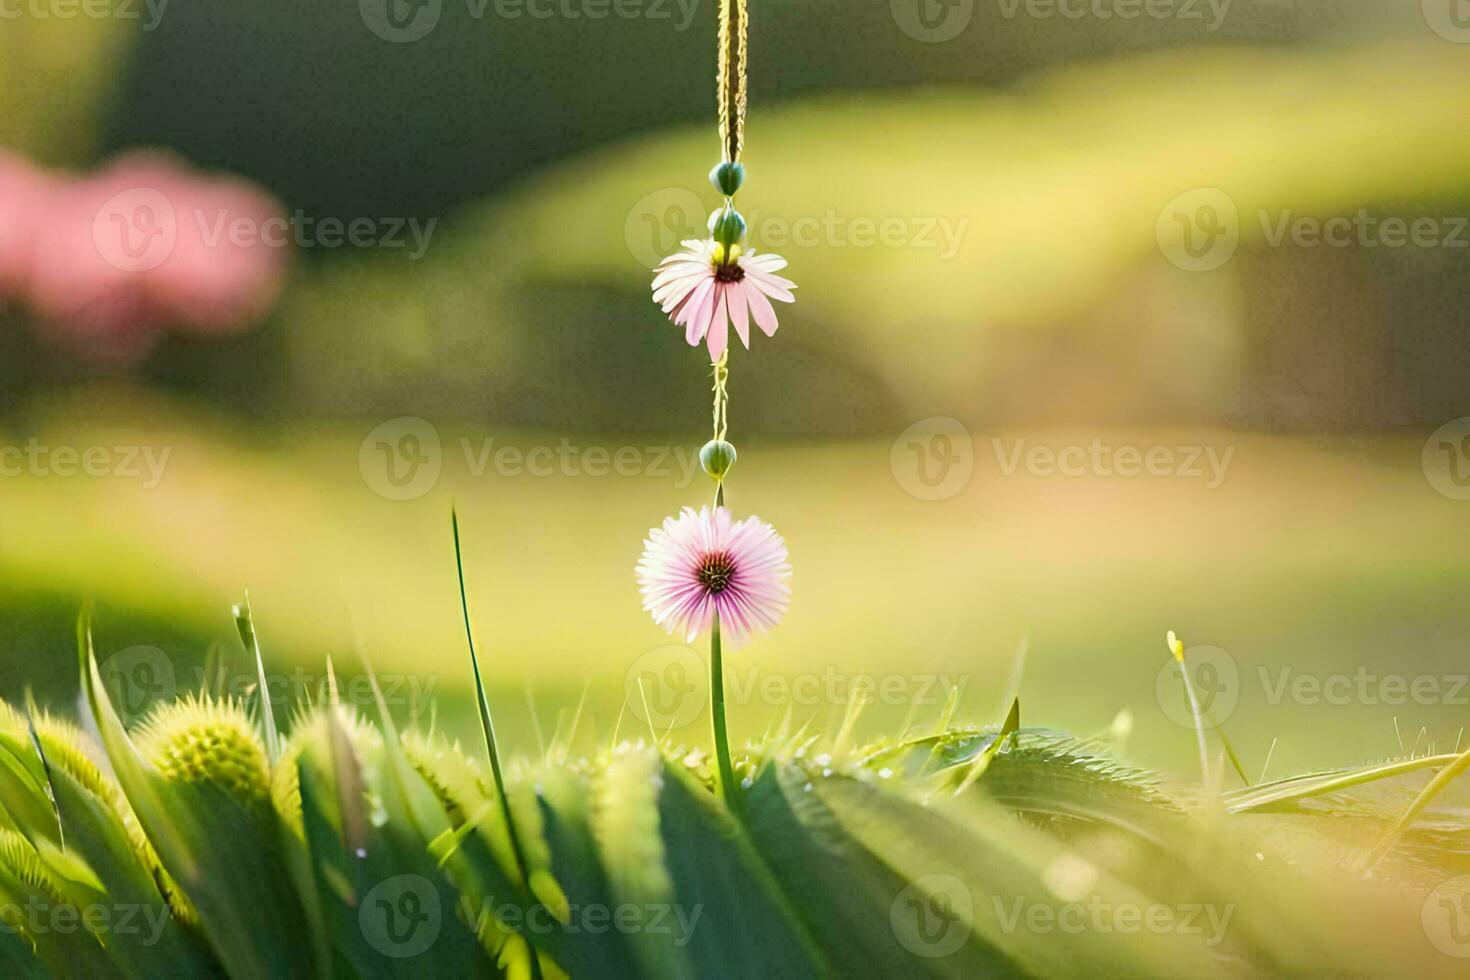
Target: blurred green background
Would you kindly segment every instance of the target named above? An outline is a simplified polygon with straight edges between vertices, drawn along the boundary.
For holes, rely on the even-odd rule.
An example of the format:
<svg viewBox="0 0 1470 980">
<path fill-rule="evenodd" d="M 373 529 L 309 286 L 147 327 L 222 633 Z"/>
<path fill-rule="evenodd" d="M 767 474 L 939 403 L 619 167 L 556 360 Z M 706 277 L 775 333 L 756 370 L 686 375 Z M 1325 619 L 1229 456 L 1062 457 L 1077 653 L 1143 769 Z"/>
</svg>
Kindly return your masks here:
<svg viewBox="0 0 1470 980">
<path fill-rule="evenodd" d="M 1277 771 L 1453 745 L 1467 716 L 1470 567 L 1470 427 L 1439 428 L 1470 414 L 1470 362 L 1463 331 L 1470 286 L 1470 29 L 1454 0 L 1180 0 L 1129 18 L 1130 3 L 752 2 L 748 180 L 740 198 L 756 247 L 782 252 L 801 288 L 777 335 L 731 357 L 732 509 L 770 519 L 788 538 L 795 567 L 793 608 L 781 629 L 734 655 L 736 732 L 758 735 L 797 688 L 796 718 L 839 718 L 857 676 L 890 684 L 861 722 L 868 733 L 940 718 L 944 683 L 963 687 L 959 719 L 993 721 L 1024 644 L 1023 719 L 1087 734 L 1131 713 L 1130 759 L 1186 768 L 1193 750 L 1167 673 L 1166 628 L 1201 646 L 1216 710 L 1248 763 Z M 303 220 L 362 218 L 429 229 L 423 248 L 297 246 L 282 300 L 253 331 L 225 340 L 172 336 L 128 369 L 87 364 L 14 303 L 0 317 L 0 445 L 144 447 L 164 462 L 156 479 L 29 472 L 0 479 L 0 693 L 69 708 L 75 698 L 74 616 L 85 598 L 99 602 L 99 651 L 165 664 L 179 690 L 195 685 L 211 650 L 244 671 L 228 608 L 249 589 L 271 669 L 320 681 L 327 656 L 346 675 L 371 665 L 438 700 L 439 723 L 473 733 L 447 513 L 457 501 L 484 664 L 512 743 L 529 752 L 588 694 L 580 738 L 641 730 L 635 682 L 682 684 L 681 657 L 641 611 L 631 572 L 647 528 L 710 491 L 690 460 L 708 434 L 708 364 L 648 302 L 649 265 L 700 227 L 718 198 L 703 177 L 719 152 L 713 119 L 714 5 L 647 0 L 594 19 L 595 0 L 536 8 L 429 0 L 432 28 L 413 41 L 382 37 L 379 5 L 172 3 L 67 19 L 42 6 L 0 23 L 0 144 L 47 166 L 89 169 L 132 147 L 165 147 L 201 168 L 253 179 Z M 1110 462 L 1057 473 L 1031 451 L 1093 448 L 1168 454 L 1158 473 L 1124 475 Z M 1340 244 L 1309 233 L 1334 216 L 1354 223 Z M 664 719 L 702 741 L 703 716 Z M 1427 230 L 1393 244 L 1392 222 Z"/>
</svg>

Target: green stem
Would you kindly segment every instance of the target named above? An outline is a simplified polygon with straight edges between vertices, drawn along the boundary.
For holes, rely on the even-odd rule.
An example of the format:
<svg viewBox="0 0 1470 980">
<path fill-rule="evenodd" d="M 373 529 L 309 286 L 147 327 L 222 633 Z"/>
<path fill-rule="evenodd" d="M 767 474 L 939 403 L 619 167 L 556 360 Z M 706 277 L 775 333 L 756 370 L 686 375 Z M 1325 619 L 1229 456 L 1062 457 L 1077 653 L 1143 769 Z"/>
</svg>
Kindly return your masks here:
<svg viewBox="0 0 1470 980">
<path fill-rule="evenodd" d="M 717 796 L 729 807 L 733 809 L 737 799 L 738 787 L 734 779 L 733 768 L 729 751 L 725 709 L 720 622 L 717 610 L 713 619 L 711 632 L 710 683 L 712 710 L 712 727 L 718 770 Z"/>
<path fill-rule="evenodd" d="M 1189 665 L 1181 656 L 1178 661 L 1181 667 L 1182 678 L 1194 720 L 1202 774 L 1202 783 L 1208 791 L 1213 784 L 1205 731 L 1205 720 L 1189 672 Z"/>
</svg>

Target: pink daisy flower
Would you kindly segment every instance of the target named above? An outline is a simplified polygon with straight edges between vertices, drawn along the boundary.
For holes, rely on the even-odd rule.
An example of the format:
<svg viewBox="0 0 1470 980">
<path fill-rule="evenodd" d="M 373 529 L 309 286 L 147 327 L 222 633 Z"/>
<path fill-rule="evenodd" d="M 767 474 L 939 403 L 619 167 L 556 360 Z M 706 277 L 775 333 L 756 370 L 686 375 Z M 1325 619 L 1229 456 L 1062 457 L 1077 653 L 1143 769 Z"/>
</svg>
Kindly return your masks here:
<svg viewBox="0 0 1470 980">
<path fill-rule="evenodd" d="M 735 644 L 754 632 L 774 626 L 786 612 L 790 592 L 787 580 L 791 573 L 786 545 L 780 535 L 768 524 L 753 516 L 735 523 L 727 509 L 703 507 L 697 512 L 686 506 L 679 516 L 666 519 L 661 528 L 652 528 L 636 570 L 644 601 L 656 624 L 689 642 L 710 628 L 714 615 L 718 611 L 721 627 Z"/>
<path fill-rule="evenodd" d="M 795 283 L 775 274 L 789 263 L 775 253 L 758 253 L 736 245 L 727 249 L 714 241 L 686 240 L 681 250 L 660 262 L 652 284 L 653 298 L 674 324 L 686 327 L 686 340 L 692 347 L 706 341 L 712 361 L 718 360 L 728 347 L 728 328 L 732 323 L 743 345 L 749 349 L 749 322 L 752 318 L 767 336 L 773 336 L 779 325 L 770 299 L 793 303 Z"/>
</svg>

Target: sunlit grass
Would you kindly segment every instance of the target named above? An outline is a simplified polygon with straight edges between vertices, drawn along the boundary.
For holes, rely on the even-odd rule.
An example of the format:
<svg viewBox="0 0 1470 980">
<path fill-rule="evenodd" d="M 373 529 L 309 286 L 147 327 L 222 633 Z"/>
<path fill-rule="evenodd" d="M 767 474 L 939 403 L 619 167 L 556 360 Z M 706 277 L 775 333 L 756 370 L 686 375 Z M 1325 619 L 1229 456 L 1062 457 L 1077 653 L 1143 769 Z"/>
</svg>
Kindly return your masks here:
<svg viewBox="0 0 1470 980">
<path fill-rule="evenodd" d="M 1003 476 L 986 433 L 976 433 L 974 477 L 950 500 L 917 500 L 894 477 L 888 443 L 866 441 L 823 448 L 768 443 L 743 456 L 734 509 L 757 511 L 785 532 L 798 566 L 792 610 L 781 630 L 728 657 L 732 680 L 746 695 L 730 712 L 736 732 L 759 733 L 777 708 L 768 693 L 799 677 L 811 686 L 797 709 L 818 716 L 843 710 L 822 677 L 893 676 L 936 711 L 946 683 L 964 687 L 961 716 L 982 719 L 997 711 L 1017 644 L 1029 637 L 1033 719 L 1084 732 L 1101 729 L 1125 706 L 1139 719 L 1133 751 L 1152 763 L 1191 768 L 1190 734 L 1164 718 L 1153 695 L 1164 627 L 1232 653 L 1245 686 L 1230 730 L 1255 766 L 1278 737 L 1274 764 L 1289 769 L 1395 752 L 1394 717 L 1407 740 L 1449 748 L 1463 720 L 1451 705 L 1298 703 L 1269 693 L 1300 674 L 1366 669 L 1449 677 L 1464 670 L 1451 638 L 1465 622 L 1466 538 L 1457 503 L 1435 494 L 1418 468 L 1419 435 L 1337 447 L 1217 430 L 1117 430 L 1102 435 L 1110 444 L 1235 446 L 1231 466 L 1218 489 L 1188 478 Z M 115 414 L 112 426 L 80 425 L 62 413 L 40 429 L 53 445 L 138 443 L 172 447 L 163 482 L 144 492 L 134 480 L 22 476 L 5 480 L 0 574 L 13 603 L 41 593 L 95 596 L 117 617 L 170 622 L 197 639 L 193 645 L 125 627 L 109 643 L 162 645 L 192 679 L 211 638 L 235 648 L 233 625 L 220 613 L 248 587 L 265 615 L 261 641 L 277 663 L 319 669 L 327 653 L 349 674 L 367 658 L 380 673 L 410 673 L 447 706 L 450 720 L 474 718 L 458 656 L 460 626 L 444 526 L 450 498 L 459 501 L 490 687 L 507 706 L 509 734 L 531 738 L 524 688 L 530 684 L 548 730 L 590 682 L 593 726 L 607 732 L 625 701 L 624 677 L 643 654 L 671 642 L 642 615 L 631 571 L 644 534 L 666 511 L 707 497 L 705 477 L 589 476 L 471 475 L 457 441 L 495 437 L 497 446 L 558 445 L 561 434 L 440 426 L 445 458 L 439 485 L 416 501 L 384 500 L 364 481 L 357 454 L 367 427 L 290 429 L 262 438 L 176 420 L 155 407 L 146 414 Z M 993 435 L 1056 446 L 1085 442 L 1092 434 L 1053 430 Z M 874 705 L 872 725 L 899 725 L 909 708 L 897 701 Z M 573 444 L 618 447 L 617 438 L 566 436 Z M 27 639 L 55 651 L 56 637 Z"/>
</svg>

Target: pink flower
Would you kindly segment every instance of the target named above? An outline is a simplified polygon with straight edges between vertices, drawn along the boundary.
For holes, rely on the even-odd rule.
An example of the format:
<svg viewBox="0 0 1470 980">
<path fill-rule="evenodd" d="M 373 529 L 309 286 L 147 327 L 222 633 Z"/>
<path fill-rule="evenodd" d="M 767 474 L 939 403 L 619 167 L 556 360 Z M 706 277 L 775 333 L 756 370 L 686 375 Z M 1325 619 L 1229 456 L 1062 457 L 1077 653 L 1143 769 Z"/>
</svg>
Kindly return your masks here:
<svg viewBox="0 0 1470 980">
<path fill-rule="evenodd" d="M 785 543 L 770 525 L 753 516 L 736 523 L 725 508 L 685 508 L 677 518 L 666 518 L 661 528 L 652 528 L 636 570 L 646 608 L 657 624 L 688 642 L 709 629 L 716 612 L 722 628 L 736 644 L 752 633 L 774 626 L 786 612 L 790 592 L 787 580 L 792 572 Z"/>
<path fill-rule="evenodd" d="M 266 313 L 281 291 L 288 254 L 258 234 L 272 222 L 282 222 L 279 205 L 260 190 L 239 179 L 201 175 L 169 155 L 140 152 L 124 155 L 96 173 L 80 176 L 42 171 L 14 158 L 0 158 L 0 255 L 0 293 L 16 296 L 48 329 L 49 335 L 96 359 L 116 363 L 137 362 L 170 328 L 197 334 L 225 334 L 247 328 Z M 230 232 L 242 227 L 257 233 L 243 239 Z"/>
<path fill-rule="evenodd" d="M 737 244 L 728 250 L 713 241 L 687 240 L 680 251 L 660 262 L 652 286 L 654 299 L 674 324 L 686 327 L 686 341 L 693 347 L 705 340 L 712 360 L 718 360 L 728 347 L 728 328 L 732 322 L 743 345 L 749 349 L 749 321 L 752 317 L 765 334 L 772 337 L 779 325 L 770 299 L 794 303 L 794 282 L 774 274 L 787 266 L 786 260 L 776 254 L 745 251 Z"/>
<path fill-rule="evenodd" d="M 53 193 L 60 180 L 21 157 L 0 149 L 0 299 L 18 292 L 23 287 L 31 265 L 35 239 L 42 224 L 46 220 Z"/>
</svg>

